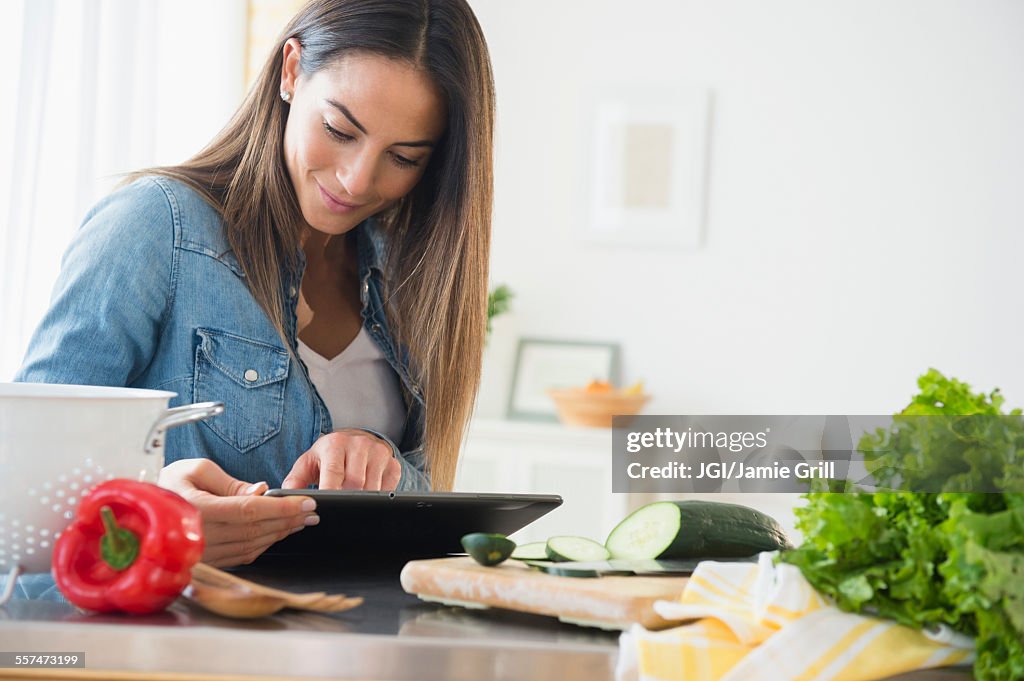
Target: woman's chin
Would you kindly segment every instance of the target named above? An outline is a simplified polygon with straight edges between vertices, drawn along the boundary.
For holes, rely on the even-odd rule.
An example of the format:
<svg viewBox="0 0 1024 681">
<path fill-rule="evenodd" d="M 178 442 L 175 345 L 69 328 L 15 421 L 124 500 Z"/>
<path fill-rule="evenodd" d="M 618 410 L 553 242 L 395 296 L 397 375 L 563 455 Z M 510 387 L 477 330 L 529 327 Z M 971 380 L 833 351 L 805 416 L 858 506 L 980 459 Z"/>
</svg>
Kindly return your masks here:
<svg viewBox="0 0 1024 681">
<path fill-rule="evenodd" d="M 326 211 L 317 211 L 311 215 L 310 212 L 304 211 L 303 216 L 307 224 L 313 229 L 324 234 L 335 235 L 339 235 L 344 234 L 352 230 L 359 222 L 353 218 L 345 218 L 339 219 L 337 215 L 332 215 Z"/>
</svg>

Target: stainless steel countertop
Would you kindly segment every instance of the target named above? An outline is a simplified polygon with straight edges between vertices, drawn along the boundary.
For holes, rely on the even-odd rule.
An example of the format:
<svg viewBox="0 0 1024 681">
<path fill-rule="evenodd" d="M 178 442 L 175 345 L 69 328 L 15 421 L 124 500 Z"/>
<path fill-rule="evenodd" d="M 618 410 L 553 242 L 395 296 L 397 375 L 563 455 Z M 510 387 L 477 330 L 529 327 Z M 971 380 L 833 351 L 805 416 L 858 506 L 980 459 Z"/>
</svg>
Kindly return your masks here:
<svg viewBox="0 0 1024 681">
<path fill-rule="evenodd" d="M 17 600 L 0 609 L 0 648 L 7 651 L 85 651 L 87 669 L 181 674 L 358 679 L 482 681 L 534 679 L 563 681 L 613 679 L 619 634 L 563 624 L 551 618 L 496 610 L 474 611 L 425 603 L 403 592 L 398 582 L 399 564 L 368 568 L 318 567 L 279 563 L 253 566 L 235 572 L 264 584 L 299 591 L 341 592 L 366 599 L 362 607 L 335 615 L 289 611 L 258 620 L 230 620 L 207 612 L 182 598 L 163 613 L 144 617 L 83 614 L 65 603 Z"/>
<path fill-rule="evenodd" d="M 267 585 L 299 591 L 325 591 L 365 597 L 363 606 L 333 615 L 289 611 L 258 620 L 230 620 L 207 612 L 181 598 L 164 613 L 144 617 L 83 614 L 65 603 L 17 600 L 0 609 L 0 649 L 6 651 L 85 652 L 87 669 L 123 672 L 189 674 L 202 676 L 327 678 L 402 681 L 522 681 L 612 681 L 618 652 L 618 633 L 582 628 L 546 617 L 496 610 L 470 610 L 426 603 L 403 592 L 398 580 L 401 565 L 353 568 L 280 563 L 251 566 L 235 573 Z M 894 677 L 889 681 L 968 681 L 971 674 L 962 668 L 918 672 Z"/>
</svg>

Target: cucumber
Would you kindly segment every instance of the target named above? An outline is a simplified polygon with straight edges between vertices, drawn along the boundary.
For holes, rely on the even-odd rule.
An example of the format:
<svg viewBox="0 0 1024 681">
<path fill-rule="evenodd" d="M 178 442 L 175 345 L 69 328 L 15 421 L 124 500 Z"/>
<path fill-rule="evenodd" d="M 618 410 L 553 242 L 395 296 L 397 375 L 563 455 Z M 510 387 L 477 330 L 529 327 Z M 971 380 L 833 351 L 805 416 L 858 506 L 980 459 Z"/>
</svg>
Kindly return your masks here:
<svg viewBox="0 0 1024 681">
<path fill-rule="evenodd" d="M 614 559 L 675 559 L 713 556 L 718 558 L 747 557 L 763 551 L 770 551 L 789 548 L 789 543 L 781 527 L 773 518 L 754 509 L 740 505 L 717 502 L 692 500 L 657 502 L 642 507 L 621 521 L 609 534 L 606 545 Z"/>
<path fill-rule="evenodd" d="M 573 536 L 556 536 L 548 539 L 546 546 L 546 554 L 548 559 L 557 562 L 580 561 L 600 561 L 607 560 L 610 556 L 608 549 L 604 546 L 592 540 L 586 538 Z"/>
<path fill-rule="evenodd" d="M 547 561 L 535 561 L 531 560 L 524 562 L 529 566 L 550 575 L 561 577 L 590 578 L 598 578 L 603 575 L 600 571 L 584 568 L 562 567 L 562 563 Z"/>
<path fill-rule="evenodd" d="M 473 533 L 461 537 L 461 544 L 468 554 L 479 564 L 485 566 L 493 566 L 501 563 L 511 556 L 516 547 L 515 542 L 500 534 Z"/>
<path fill-rule="evenodd" d="M 517 546 L 510 557 L 513 559 L 525 561 L 532 560 L 536 560 L 547 561 L 546 542 L 542 541 L 529 543 Z"/>
</svg>

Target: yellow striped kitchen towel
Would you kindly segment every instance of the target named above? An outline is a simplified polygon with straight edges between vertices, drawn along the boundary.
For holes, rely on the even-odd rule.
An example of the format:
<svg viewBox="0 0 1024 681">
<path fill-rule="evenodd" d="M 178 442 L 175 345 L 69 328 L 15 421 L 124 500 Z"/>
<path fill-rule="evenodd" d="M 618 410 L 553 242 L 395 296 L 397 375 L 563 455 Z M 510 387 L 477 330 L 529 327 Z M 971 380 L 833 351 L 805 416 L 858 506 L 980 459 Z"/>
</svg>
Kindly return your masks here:
<svg viewBox="0 0 1024 681">
<path fill-rule="evenodd" d="M 676 628 L 654 632 L 637 625 L 622 635 L 617 673 L 618 681 L 868 681 L 918 669 L 970 663 L 973 659 L 973 640 L 944 628 L 936 633 L 919 631 L 886 620 L 842 612 L 818 593 L 794 565 L 774 563 L 775 553 L 761 553 L 758 563 L 700 562 L 678 602 L 660 601 L 654 608 L 665 619 L 691 622 Z"/>
</svg>

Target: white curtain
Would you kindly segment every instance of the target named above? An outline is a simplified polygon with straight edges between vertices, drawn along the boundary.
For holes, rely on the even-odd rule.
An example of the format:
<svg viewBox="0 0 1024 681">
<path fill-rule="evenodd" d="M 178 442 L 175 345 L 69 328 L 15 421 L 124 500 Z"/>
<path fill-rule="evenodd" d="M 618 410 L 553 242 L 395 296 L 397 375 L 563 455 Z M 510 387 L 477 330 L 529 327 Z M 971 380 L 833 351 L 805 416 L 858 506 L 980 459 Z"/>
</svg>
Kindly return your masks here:
<svg viewBox="0 0 1024 681">
<path fill-rule="evenodd" d="M 242 96 L 246 0 L 207 2 L 190 0 L 5 0 L 0 3 L 0 58 L 12 74 L 0 98 L 0 308 L 0 380 L 10 380 L 20 364 L 31 335 L 47 306 L 62 254 L 89 207 L 118 183 L 120 174 L 151 165 L 181 161 L 199 149 L 225 121 Z"/>
</svg>

